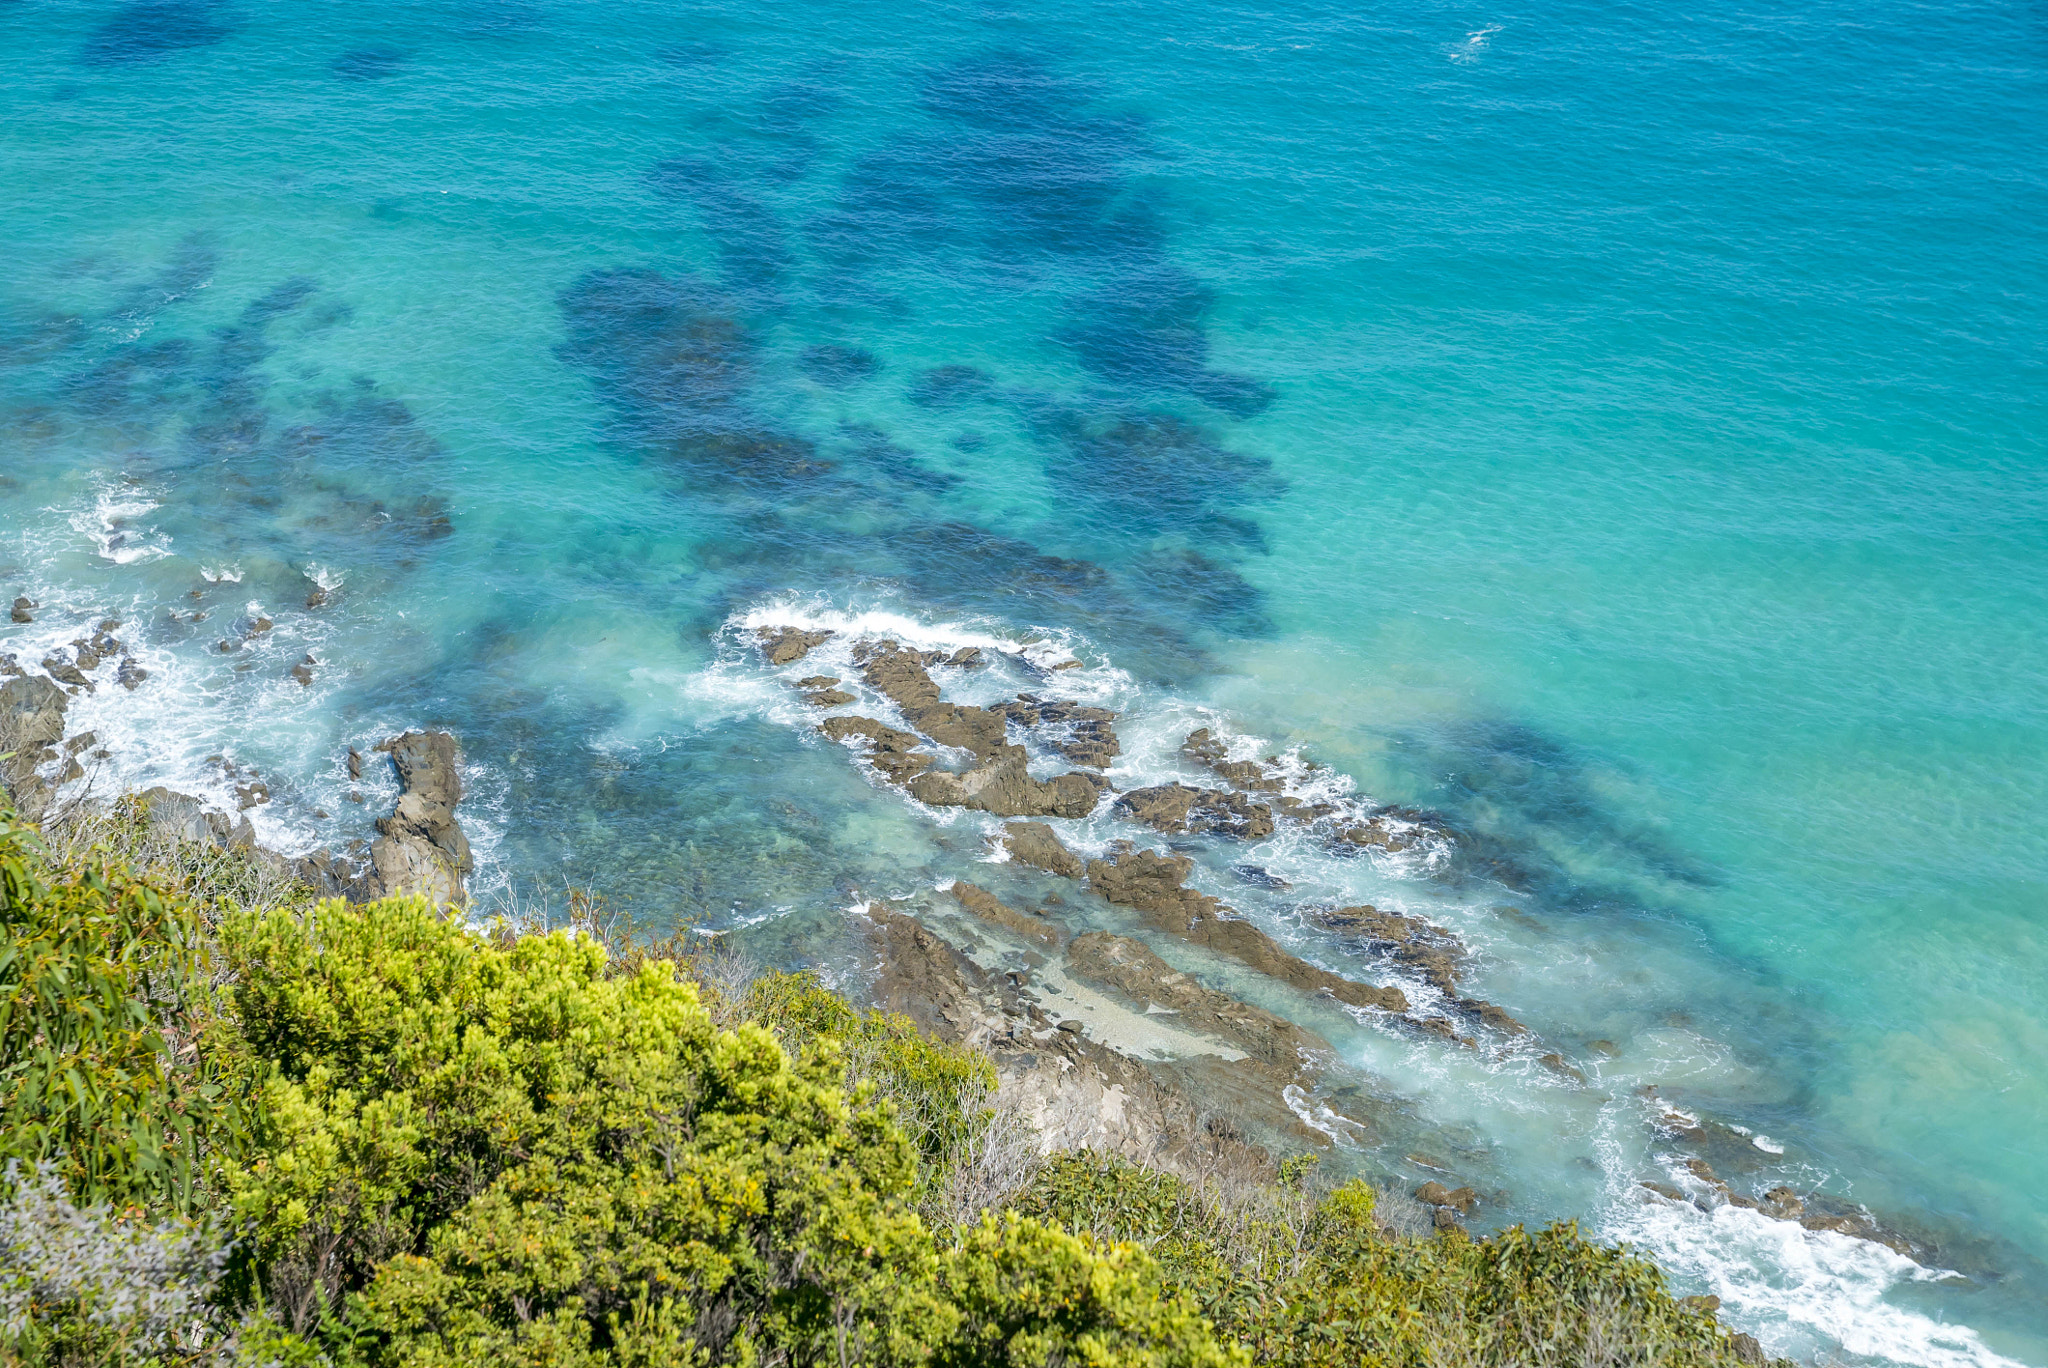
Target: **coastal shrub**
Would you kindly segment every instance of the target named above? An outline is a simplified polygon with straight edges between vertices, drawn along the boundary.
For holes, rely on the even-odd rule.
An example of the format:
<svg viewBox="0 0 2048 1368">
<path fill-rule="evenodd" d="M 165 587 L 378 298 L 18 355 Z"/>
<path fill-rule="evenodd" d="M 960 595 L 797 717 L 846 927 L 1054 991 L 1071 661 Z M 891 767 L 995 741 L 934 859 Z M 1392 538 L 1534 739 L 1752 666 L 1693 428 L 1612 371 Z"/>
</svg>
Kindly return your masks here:
<svg viewBox="0 0 2048 1368">
<path fill-rule="evenodd" d="M 986 1054 L 926 1037 L 909 1018 L 888 1012 L 858 1009 L 825 987 L 814 973 L 767 974 L 754 980 L 744 999 L 740 1016 L 767 1025 L 792 1052 L 806 1056 L 828 1040 L 844 1059 L 847 1086 L 872 1085 L 876 1096 L 892 1104 L 896 1121 L 909 1137 L 921 1161 L 921 1186 L 938 1187 L 989 1122 L 997 1078 Z"/>
<path fill-rule="evenodd" d="M 369 1364 L 955 1363 L 1038 1367 L 1056 1353 L 1103 1368 L 1230 1363 L 1192 1307 L 1161 1296 L 1148 1258 L 1134 1248 L 1097 1246 L 1024 1221 L 981 1227 L 944 1249 L 911 1208 L 918 1155 L 871 1082 L 847 1093 L 840 1029 L 904 1069 L 926 1068 L 892 1023 L 829 1014 L 802 983 L 770 987 L 766 1010 L 809 1031 L 807 1050 L 794 1056 L 758 1021 L 719 1030 L 675 966 L 649 961 L 630 977 L 609 977 L 600 945 L 561 933 L 502 942 L 463 930 L 422 899 L 399 898 L 359 907 L 327 902 L 307 913 L 250 912 L 222 927 L 247 1061 L 260 1072 L 254 1157 L 231 1181 L 235 1210 L 254 1238 L 245 1288 L 268 1299 L 289 1328 L 317 1332 L 337 1357 Z"/>
<path fill-rule="evenodd" d="M 1744 1361 L 1711 1314 L 1670 1296 L 1656 1267 L 1624 1250 L 1589 1242 L 1569 1222 L 1532 1233 L 1518 1226 L 1477 1241 L 1456 1230 L 1423 1240 L 1396 1238 L 1377 1221 L 1374 1190 L 1354 1181 L 1312 1200 L 1278 1188 L 1255 1193 L 1196 1183 L 1101 1153 L 1054 1157 L 1017 1207 L 1073 1229 L 1136 1241 L 1152 1252 L 1174 1286 L 1188 1292 L 1223 1337 L 1246 1345 L 1260 1363 L 1326 1368 L 1352 1365 L 1427 1368 L 1446 1363 L 1494 1366 L 1568 1364 L 1581 1368 L 1632 1365 L 1702 1368 Z"/>
<path fill-rule="evenodd" d="M 62 874 L 50 871 L 35 831 L 16 823 L 0 821 L 0 1157 L 52 1167 L 73 1194 L 86 1201 L 162 1201 L 183 1209 L 196 1201 L 208 1144 L 230 1140 L 243 1126 L 235 1089 L 200 1046 L 212 1005 L 209 949 L 189 902 L 165 895 L 119 866 L 91 862 Z"/>
</svg>

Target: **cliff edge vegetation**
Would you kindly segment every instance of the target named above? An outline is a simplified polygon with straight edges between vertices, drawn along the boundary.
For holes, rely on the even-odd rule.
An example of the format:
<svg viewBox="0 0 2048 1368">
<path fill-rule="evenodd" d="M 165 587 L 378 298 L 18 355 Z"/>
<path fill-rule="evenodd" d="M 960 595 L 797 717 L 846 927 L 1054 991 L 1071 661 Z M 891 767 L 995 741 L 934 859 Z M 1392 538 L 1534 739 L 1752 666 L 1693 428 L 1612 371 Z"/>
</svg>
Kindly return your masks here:
<svg viewBox="0 0 2048 1368">
<path fill-rule="evenodd" d="M 1403 1236 L 1381 1222 L 1378 1195 L 1364 1183 L 1317 1184 L 1312 1160 L 1284 1163 L 1278 1183 L 1149 1168 L 1105 1152 L 1042 1153 L 998 1099 L 988 1057 L 923 1035 L 905 1018 L 855 1008 L 804 974 L 744 974 L 716 955 L 613 942 L 586 929 L 524 934 L 407 895 L 355 904 L 253 877 L 216 849 L 126 841 L 118 807 L 94 844 L 48 845 L 34 828 L 0 817 L 0 1362 L 24 1365 L 931 1365 L 935 1368 L 1222 1368 L 1226 1365 L 1730 1365 L 1759 1357 L 1700 1301 L 1672 1298 L 1654 1266 L 1561 1225 L 1476 1239 L 1459 1229 Z"/>
</svg>

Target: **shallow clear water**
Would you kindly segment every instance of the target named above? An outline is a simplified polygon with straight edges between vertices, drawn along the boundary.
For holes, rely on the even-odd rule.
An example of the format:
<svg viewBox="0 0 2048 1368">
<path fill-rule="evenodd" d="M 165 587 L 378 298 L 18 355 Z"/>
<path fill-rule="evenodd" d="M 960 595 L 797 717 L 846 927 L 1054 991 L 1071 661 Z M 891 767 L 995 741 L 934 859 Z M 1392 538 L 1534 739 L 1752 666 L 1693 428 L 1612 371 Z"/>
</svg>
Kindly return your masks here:
<svg viewBox="0 0 2048 1368">
<path fill-rule="evenodd" d="M 38 655 L 111 611 L 154 677 L 77 702 L 113 750 L 102 786 L 164 781 L 226 795 L 219 754 L 271 780 L 258 828 L 293 848 L 359 838 L 390 793 L 349 804 L 343 751 L 415 724 L 463 736 L 485 896 L 594 884 L 647 920 L 807 928 L 866 898 L 978 876 L 979 819 L 935 816 L 871 787 L 740 645 L 740 621 L 803 618 L 1079 654 L 1073 685 L 1128 710 L 1120 785 L 1167 773 L 1193 724 L 1302 749 L 1376 797 L 1442 810 L 1469 836 L 1456 870 L 1336 860 L 1303 843 L 1202 852 L 1204 886 L 1334 968 L 1346 952 L 1299 920 L 1300 902 L 1368 899 L 1450 924 L 1483 952 L 1476 983 L 1593 1075 L 1579 1090 L 1519 1054 L 1485 1061 L 1343 1020 L 1318 1022 L 1390 1120 L 1356 1160 L 1395 1176 L 1417 1144 L 1493 1185 L 1489 1220 L 1574 1216 L 1643 1245 L 1777 1352 L 1946 1364 L 2048 1361 L 2048 930 L 2048 425 L 2043 303 L 2048 34 L 2031 6 L 1608 7 L 825 6 L 449 3 L 360 8 L 50 1 L 0 6 L 0 588 L 44 605 L 0 650 Z M 1820 1184 L 1939 1244 L 1947 1279 L 1876 1247 L 1725 1209 L 1713 1217 L 1639 1202 L 1634 1184 L 1670 1167 L 1633 1090 L 1765 1136 L 1742 1183 Z M 278 624 L 238 653 L 214 649 L 253 604 Z M 1294 882 L 1286 896 L 1230 879 L 1250 859 Z M 1123 833 L 1100 817 L 1074 836 L 1092 849 Z"/>
</svg>

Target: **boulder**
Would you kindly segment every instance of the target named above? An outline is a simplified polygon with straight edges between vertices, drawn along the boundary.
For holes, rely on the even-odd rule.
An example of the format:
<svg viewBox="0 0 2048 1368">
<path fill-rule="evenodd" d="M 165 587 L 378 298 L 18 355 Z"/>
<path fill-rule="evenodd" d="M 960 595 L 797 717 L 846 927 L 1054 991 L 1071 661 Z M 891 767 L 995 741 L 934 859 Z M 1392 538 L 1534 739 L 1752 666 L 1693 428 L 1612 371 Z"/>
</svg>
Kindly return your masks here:
<svg viewBox="0 0 2048 1368">
<path fill-rule="evenodd" d="M 928 654 L 905 648 L 893 641 L 867 642 L 857 644 L 854 655 L 866 683 L 896 704 L 910 725 L 939 744 L 966 749 L 985 759 L 1004 746 L 1007 732 L 1003 715 L 987 709 L 946 703 L 928 671 Z"/>
<path fill-rule="evenodd" d="M 1181 748 L 1184 755 L 1216 773 L 1236 788 L 1247 791 L 1277 793 L 1285 788 L 1284 778 L 1255 761 L 1230 761 L 1225 744 L 1206 727 L 1189 734 Z"/>
<path fill-rule="evenodd" d="M 933 756 L 915 751 L 922 742 L 922 737 L 886 725 L 874 719 L 857 716 L 839 716 L 826 719 L 819 728 L 831 739 L 841 743 L 851 737 L 863 743 L 870 763 L 890 782 L 902 784 L 926 769 L 933 763 Z"/>
<path fill-rule="evenodd" d="M 378 747 L 390 753 L 403 789 L 393 814 L 376 822 L 380 837 L 369 850 L 372 870 L 364 891 L 373 897 L 411 891 L 439 903 L 459 903 L 465 894 L 464 879 L 474 868 L 471 849 L 453 811 L 463 795 L 459 771 L 460 754 L 454 738 L 446 732 L 409 732 Z"/>
<path fill-rule="evenodd" d="M 756 633 L 762 651 L 770 665 L 779 667 L 800 660 L 812 650 L 831 638 L 835 634 L 828 630 L 807 630 L 794 627 L 784 627 L 779 629 L 759 628 Z"/>
<path fill-rule="evenodd" d="M 1461 1215 L 1468 1214 L 1477 1203 L 1478 1197 L 1476 1191 L 1468 1186 L 1449 1190 L 1441 1182 L 1429 1181 L 1414 1192 L 1416 1200 L 1428 1206 L 1453 1208 Z"/>
<path fill-rule="evenodd" d="M 34 622 L 33 611 L 38 605 L 25 595 L 20 595 L 12 602 L 11 621 L 17 624 L 25 624 Z"/>
<path fill-rule="evenodd" d="M 1109 859 L 1087 862 L 1089 884 L 1109 902 L 1136 908 L 1151 926 L 1242 961 L 1254 969 L 1313 994 L 1330 996 L 1346 1005 L 1402 1013 L 1408 1010 L 1407 998 L 1398 989 L 1355 983 L 1289 954 L 1251 923 L 1221 916 L 1227 910 L 1218 900 L 1183 886 L 1194 862 L 1184 856 L 1166 856 L 1125 846 Z"/>
<path fill-rule="evenodd" d="M 150 673 L 132 657 L 123 657 L 117 672 L 117 681 L 125 690 L 132 691 L 148 679 Z"/>
<path fill-rule="evenodd" d="M 962 906 L 979 918 L 998 926 L 1027 941 L 1049 947 L 1057 947 L 1062 938 L 1059 929 L 1041 915 L 1034 915 L 1017 910 L 1002 902 L 986 890 L 966 881 L 956 881 L 952 889 L 953 896 Z"/>
<path fill-rule="evenodd" d="M 1466 953 L 1464 946 L 1453 934 L 1422 919 L 1382 911 L 1369 904 L 1310 914 L 1316 922 L 1333 930 L 1365 937 L 1372 949 L 1403 968 L 1413 971 L 1446 995 L 1455 995 L 1456 979 Z"/>
<path fill-rule="evenodd" d="M 1121 796 L 1114 807 L 1117 812 L 1163 832 L 1214 833 L 1245 840 L 1259 840 L 1271 835 L 1275 826 L 1270 806 L 1251 802 L 1240 794 L 1212 789 L 1200 789 L 1176 783 L 1131 791 Z"/>
<path fill-rule="evenodd" d="M 19 750 L 53 744 L 63 736 L 68 699 L 63 690 L 46 678 L 25 675 L 10 680 L 0 688 L 0 750 Z"/>
<path fill-rule="evenodd" d="M 1004 840 L 1012 859 L 1018 863 L 1070 878 L 1079 878 L 1086 872 L 1082 860 L 1065 847 L 1051 827 L 1043 822 L 1013 821 L 1004 825 Z"/>
<path fill-rule="evenodd" d="M 1085 817 L 1095 809 L 1104 780 L 1074 771 L 1043 782 L 1028 774 L 1026 753 L 1022 747 L 1003 745 L 978 767 L 960 774 L 929 769 L 910 782 L 909 790 L 918 800 L 934 806 L 957 806 L 1005 817 Z"/>
</svg>

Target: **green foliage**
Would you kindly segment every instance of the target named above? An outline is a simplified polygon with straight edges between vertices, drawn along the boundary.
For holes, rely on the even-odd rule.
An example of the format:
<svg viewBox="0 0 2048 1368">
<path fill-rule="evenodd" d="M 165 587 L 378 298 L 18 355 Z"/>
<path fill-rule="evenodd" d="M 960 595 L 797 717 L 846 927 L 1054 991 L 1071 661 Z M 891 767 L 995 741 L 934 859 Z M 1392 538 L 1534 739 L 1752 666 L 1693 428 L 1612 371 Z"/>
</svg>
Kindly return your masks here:
<svg viewBox="0 0 2048 1368">
<path fill-rule="evenodd" d="M 971 1219 L 932 1197 L 990 1131 L 994 1070 L 982 1054 L 925 1040 L 905 1018 L 856 1009 L 808 975 L 727 975 L 642 947 L 614 956 L 594 933 L 471 932 L 421 899 L 234 910 L 223 865 L 196 902 L 131 875 L 102 842 L 80 872 L 58 876 L 23 828 L 0 826 L 0 1053 L 1 1153 L 46 1162 L 36 1193 L 19 1183 L 0 1268 L 0 1367 L 84 1364 L 599 1365 L 872 1365 L 883 1368 L 1239 1368 L 1255 1358 L 1284 1367 L 1727 1368 L 1737 1359 L 1712 1315 L 1670 1298 L 1653 1266 L 1565 1227 L 1408 1241 L 1380 1228 L 1370 1187 L 1312 1192 L 1313 1156 L 1288 1160 L 1277 1185 L 1192 1180 L 1095 1153 L 1055 1156 L 1002 1213 Z M 919 1209 L 946 1210 L 936 1235 Z"/>
<path fill-rule="evenodd" d="M 871 1083 L 877 1096 L 893 1105 L 896 1120 L 919 1153 L 921 1186 L 936 1185 L 987 1118 L 987 1103 L 996 1089 L 996 1072 L 986 1054 L 926 1038 L 906 1016 L 856 1009 L 809 973 L 769 974 L 755 981 L 742 1004 L 741 1015 L 768 1026 L 790 1051 L 805 1056 L 830 1039 L 844 1056 L 848 1086 Z"/>
<path fill-rule="evenodd" d="M 1446 1363 L 1503 1368 L 1513 1365 L 1655 1365 L 1696 1368 L 1740 1362 L 1713 1315 L 1669 1296 L 1658 1269 L 1628 1252 L 1586 1241 L 1570 1223 L 1531 1233 L 1518 1226 L 1477 1242 L 1454 1230 L 1423 1242 L 1393 1238 L 1377 1226 L 1373 1190 L 1354 1181 L 1313 1202 L 1286 1191 L 1231 1195 L 1104 1155 L 1066 1155 L 1052 1161 L 1018 1207 L 1077 1229 L 1141 1241 L 1227 1338 L 1246 1344 L 1261 1363 L 1322 1368 L 1374 1365 L 1427 1368 Z"/>
<path fill-rule="evenodd" d="M 195 1048 L 209 1002 L 207 950 L 191 906 L 114 867 L 91 865 L 61 878 L 47 871 L 35 833 L 24 826 L 0 823 L 0 1158 L 53 1164 L 72 1191 L 91 1201 L 163 1200 L 182 1208 L 194 1200 L 208 1136 L 231 1136 L 241 1124 L 232 1089 Z"/>
</svg>

